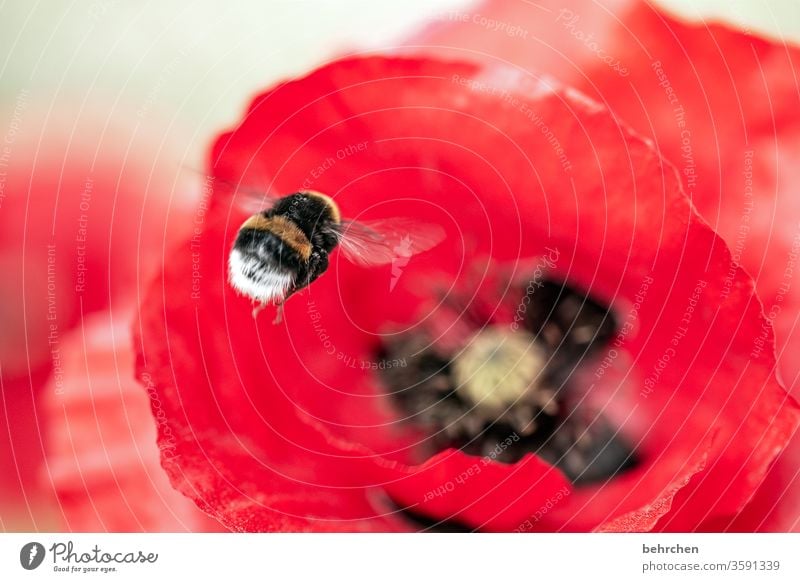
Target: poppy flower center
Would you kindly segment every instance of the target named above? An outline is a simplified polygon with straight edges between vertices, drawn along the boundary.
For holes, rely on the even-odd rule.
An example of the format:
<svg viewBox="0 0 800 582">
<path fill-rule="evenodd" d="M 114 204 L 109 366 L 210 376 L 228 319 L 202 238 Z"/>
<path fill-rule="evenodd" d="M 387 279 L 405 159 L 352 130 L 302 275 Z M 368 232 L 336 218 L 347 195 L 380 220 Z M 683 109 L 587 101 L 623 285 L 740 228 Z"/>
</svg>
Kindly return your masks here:
<svg viewBox="0 0 800 582">
<path fill-rule="evenodd" d="M 512 463 L 533 452 L 557 467 L 577 485 L 602 482 L 636 465 L 635 453 L 602 412 L 587 404 L 585 382 L 580 382 L 582 368 L 597 362 L 597 356 L 617 332 L 610 310 L 567 285 L 551 281 L 538 281 L 521 293 L 522 299 L 504 313 L 515 313 L 514 319 L 500 315 L 504 309 L 490 309 L 492 315 L 481 317 L 476 306 L 463 307 L 464 303 L 459 297 L 444 303 L 446 334 L 441 324 L 423 329 L 388 337 L 384 342 L 381 358 L 406 362 L 405 366 L 388 367 L 381 371 L 382 383 L 403 418 L 430 436 L 421 447 L 427 455 L 452 447 L 501 462 Z"/>
<path fill-rule="evenodd" d="M 541 386 L 539 380 L 546 366 L 546 354 L 537 345 L 533 336 L 524 332 L 509 335 L 501 326 L 492 326 L 479 331 L 472 337 L 463 351 L 455 356 L 452 361 L 453 378 L 457 393 L 461 399 L 479 409 L 487 418 L 503 418 L 508 411 L 513 414 L 506 419 L 525 435 L 535 430 L 535 421 L 531 415 L 534 409 L 552 415 L 558 410 L 553 391 Z"/>
</svg>

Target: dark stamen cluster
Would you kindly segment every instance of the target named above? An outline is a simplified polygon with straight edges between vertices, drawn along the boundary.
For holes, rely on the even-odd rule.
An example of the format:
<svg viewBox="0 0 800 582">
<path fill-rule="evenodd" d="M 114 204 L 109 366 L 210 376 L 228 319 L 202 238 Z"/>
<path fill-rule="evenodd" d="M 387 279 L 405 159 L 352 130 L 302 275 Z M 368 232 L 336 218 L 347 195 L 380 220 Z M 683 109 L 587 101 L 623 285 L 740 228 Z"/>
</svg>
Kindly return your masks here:
<svg viewBox="0 0 800 582">
<path fill-rule="evenodd" d="M 564 284 L 547 281 L 520 293 L 526 307 L 521 324 L 515 325 L 489 320 L 477 324 L 474 312 L 465 316 L 471 323 L 473 334 L 458 347 L 437 345 L 427 333 L 417 331 L 393 337 L 384 343 L 382 358 L 406 360 L 408 366 L 390 368 L 382 372 L 383 384 L 407 420 L 428 431 L 430 454 L 451 446 L 502 462 L 515 462 L 528 453 L 534 453 L 557 466 L 576 484 L 602 482 L 634 466 L 636 462 L 632 450 L 604 416 L 586 405 L 582 388 L 575 378 L 580 367 L 597 355 L 615 335 L 616 327 L 610 310 Z"/>
</svg>

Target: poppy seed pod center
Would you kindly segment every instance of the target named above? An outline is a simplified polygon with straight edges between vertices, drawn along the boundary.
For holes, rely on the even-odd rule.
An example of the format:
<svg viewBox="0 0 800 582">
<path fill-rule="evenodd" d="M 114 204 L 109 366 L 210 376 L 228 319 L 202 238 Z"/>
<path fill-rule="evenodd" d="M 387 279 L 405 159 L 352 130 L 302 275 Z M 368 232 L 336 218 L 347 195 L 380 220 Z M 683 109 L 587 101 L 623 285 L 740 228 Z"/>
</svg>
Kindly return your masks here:
<svg viewBox="0 0 800 582">
<path fill-rule="evenodd" d="M 490 327 L 476 333 L 468 342 L 467 346 L 453 361 L 453 375 L 459 395 L 472 404 L 499 414 L 521 400 L 531 400 L 551 414 L 558 410 L 551 391 L 537 390 L 537 382 L 546 364 L 545 356 L 535 344 L 535 339 L 530 333 L 509 334 L 499 327 Z"/>
<path fill-rule="evenodd" d="M 575 484 L 602 482 L 637 464 L 632 450 L 604 416 L 585 403 L 586 387 L 579 377 L 581 368 L 598 354 L 617 331 L 610 310 L 567 285 L 550 281 L 540 281 L 493 303 L 493 315 L 482 321 L 477 308 L 457 292 L 445 301 L 437 329 L 459 326 L 465 340 L 445 341 L 433 331 L 410 332 L 387 342 L 385 357 L 403 359 L 410 364 L 404 368 L 392 368 L 382 371 L 383 382 L 407 422 L 423 427 L 431 434 L 425 446 L 434 452 L 451 447 L 506 463 L 517 462 L 526 454 L 534 453 L 561 469 Z M 510 312 L 514 306 L 503 306 L 512 297 L 527 309 L 521 322 L 504 322 L 498 312 Z"/>
</svg>

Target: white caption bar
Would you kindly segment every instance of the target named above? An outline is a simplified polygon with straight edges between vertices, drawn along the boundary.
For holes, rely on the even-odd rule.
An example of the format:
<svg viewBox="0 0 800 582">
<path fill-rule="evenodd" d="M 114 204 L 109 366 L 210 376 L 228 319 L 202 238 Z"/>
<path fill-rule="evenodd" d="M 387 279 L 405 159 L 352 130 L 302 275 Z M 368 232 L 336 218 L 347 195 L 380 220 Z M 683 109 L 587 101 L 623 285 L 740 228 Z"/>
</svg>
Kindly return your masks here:
<svg viewBox="0 0 800 582">
<path fill-rule="evenodd" d="M 616 580 L 733 580 L 800 581 L 800 534 L 693 534 L 689 535 L 531 534 L 380 534 L 366 535 L 308 534 L 31 534 L 0 534 L 0 580 L 139 580 L 150 579 L 184 581 L 188 575 L 203 579 L 317 580 L 350 582 L 369 581 L 479 581 L 607 579 Z"/>
</svg>

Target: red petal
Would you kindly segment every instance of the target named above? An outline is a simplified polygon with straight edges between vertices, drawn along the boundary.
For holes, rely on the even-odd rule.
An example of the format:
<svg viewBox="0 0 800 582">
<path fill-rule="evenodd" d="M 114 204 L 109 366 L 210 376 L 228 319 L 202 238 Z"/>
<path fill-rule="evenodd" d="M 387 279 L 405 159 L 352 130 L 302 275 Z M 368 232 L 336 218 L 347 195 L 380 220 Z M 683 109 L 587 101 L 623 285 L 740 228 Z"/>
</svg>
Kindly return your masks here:
<svg viewBox="0 0 800 582">
<path fill-rule="evenodd" d="M 71 531 L 213 531 L 219 529 L 218 525 L 200 513 L 191 502 L 172 489 L 159 463 L 159 452 L 155 444 L 155 429 L 147 395 L 133 377 L 134 356 L 130 339 L 130 311 L 96 314 L 86 319 L 78 329 L 63 340 L 60 365 L 46 392 L 44 423 L 48 437 L 47 478 L 57 491 L 65 527 Z"/>
<path fill-rule="evenodd" d="M 773 465 L 750 503 L 739 513 L 734 516 L 708 521 L 703 528 L 710 531 L 758 532 L 800 532 L 800 515 L 797 508 L 800 507 L 800 469 L 798 463 L 800 456 L 800 432 L 796 432 L 792 439 Z"/>
<path fill-rule="evenodd" d="M 29 376 L 13 379 L 3 377 L 0 383 L 0 493 L 0 522 L 4 531 L 38 531 L 52 528 L 58 517 L 55 495 L 48 483 L 43 483 L 41 469 L 44 463 L 44 446 L 40 426 L 42 415 L 39 406 L 39 395 L 43 392 L 47 379 L 47 370 L 39 370 Z"/>
<path fill-rule="evenodd" d="M 364 485 L 374 482 L 374 463 L 355 459 L 352 467 L 347 457 L 317 453 L 331 450 L 324 438 L 299 419 L 295 397 L 313 397 L 300 377 L 286 384 L 278 383 L 275 378 L 295 372 L 299 361 L 291 352 L 297 348 L 287 336 L 283 327 L 272 326 L 263 316 L 257 328 L 249 306 L 227 288 L 224 264 L 230 246 L 214 216 L 209 217 L 209 226 L 197 243 L 186 244 L 176 256 L 195 257 L 196 262 L 176 261 L 170 264 L 143 306 L 140 333 L 138 375 L 143 382 L 154 387 L 160 407 L 158 440 L 164 467 L 174 486 L 221 522 L 235 531 L 320 530 L 356 531 L 402 529 L 404 524 L 377 515 Z M 369 419 L 369 408 L 353 411 L 361 418 Z M 318 341 L 306 342 L 306 348 L 318 348 Z"/>
<path fill-rule="evenodd" d="M 537 457 L 530 454 L 514 465 L 502 464 L 487 458 L 472 457 L 455 450 L 447 450 L 431 458 L 423 464 L 411 470 L 408 477 L 386 486 L 386 490 L 394 500 L 406 509 L 440 521 L 454 520 L 482 530 L 511 531 L 523 525 L 538 512 L 546 514 L 546 509 L 570 494 L 571 486 L 561 473 Z"/>
<path fill-rule="evenodd" d="M 640 508 L 618 517 L 603 524 L 598 530 L 602 532 L 632 532 L 651 531 L 662 517 L 670 511 L 676 495 L 690 483 L 688 482 L 704 469 L 706 462 L 706 451 L 704 447 L 702 456 L 696 455 L 698 459 L 692 468 L 688 471 L 682 466 L 675 479 L 652 501 Z"/>
<path fill-rule="evenodd" d="M 650 276 L 649 290 L 626 342 L 634 365 L 623 386 L 598 386 L 593 395 L 638 446 L 642 464 L 622 478 L 568 495 L 546 516 L 548 529 L 582 530 L 625 523 L 651 528 L 655 519 L 618 519 L 666 503 L 680 487 L 710 515 L 737 510 L 752 494 L 756 484 L 799 419 L 775 378 L 770 350 L 751 358 L 752 340 L 764 323 L 749 277 L 731 263 L 726 246 L 694 213 L 671 167 L 597 105 L 570 90 L 554 89 L 508 69 L 427 61 L 372 58 L 338 62 L 257 98 L 239 128 L 217 141 L 213 159 L 218 178 L 284 193 L 311 186 L 337 198 L 347 216 L 411 215 L 446 226 L 448 242 L 412 261 L 396 289 L 390 292 L 390 269 L 366 270 L 334 260 L 329 273 L 287 304 L 284 326 L 271 326 L 268 315 L 254 323 L 247 303 L 225 284 L 225 258 L 244 213 L 231 209 L 232 198 L 218 188 L 203 231 L 170 262 L 142 308 L 140 375 L 153 381 L 166 414 L 158 436 L 162 447 L 175 443 L 165 465 L 177 487 L 230 525 L 254 530 L 288 527 L 284 514 L 349 529 L 385 514 L 379 497 L 388 492 L 400 504 L 422 503 L 427 479 L 435 487 L 476 461 L 458 453 L 415 468 L 414 435 L 399 424 L 372 374 L 357 364 L 371 358 L 388 323 L 410 324 L 427 289 L 420 276 L 442 273 L 454 280 L 480 255 L 502 260 L 532 257 L 549 247 L 561 250 L 556 275 L 616 306 L 623 319 Z M 538 459 L 509 467 L 495 466 L 458 494 L 418 506 L 434 520 L 457 515 L 471 527 L 507 529 L 527 514 L 532 517 L 564 482 Z M 639 387 L 671 347 L 675 352 L 652 393 L 642 397 Z M 508 493 L 530 490 L 533 478 L 548 476 L 506 512 L 507 497 L 492 492 L 507 475 Z M 674 338 L 691 305 L 685 336 Z M 692 480 L 707 456 L 709 469 Z M 377 521 L 377 529 L 401 526 Z M 254 518 L 242 521 L 241 506 Z M 462 502 L 482 500 L 468 509 Z"/>
<path fill-rule="evenodd" d="M 792 162 L 798 155 L 800 93 L 795 69 L 800 57 L 799 49 L 713 24 L 687 24 L 661 13 L 648 3 L 623 0 L 607 7 L 583 0 L 567 2 L 508 3 L 490 0 L 476 10 L 484 17 L 521 26 L 525 37 L 504 35 L 473 25 L 439 24 L 411 42 L 427 53 L 458 54 L 491 62 L 505 60 L 537 74 L 547 74 L 578 87 L 608 105 L 616 115 L 653 140 L 663 154 L 677 165 L 687 190 L 703 216 L 727 240 L 737 260 L 753 275 L 769 321 L 775 326 L 782 375 L 790 387 L 798 386 L 800 365 L 793 355 L 800 347 L 797 322 L 800 311 L 800 287 L 791 284 L 800 238 L 797 226 L 800 215 L 795 188 L 798 176 Z M 795 499 L 800 493 L 800 481 L 794 472 L 800 453 L 795 447 L 780 457 L 785 466 L 776 468 L 748 511 L 753 527 L 776 529 L 795 527 L 800 517 Z M 697 527 L 699 503 L 677 502 L 684 510 L 665 521 L 665 526 L 680 530 Z M 753 338 L 767 350 L 771 331 L 755 329 Z M 757 481 L 762 475 L 761 469 L 746 478 Z M 782 499 L 776 509 L 776 495 Z M 725 527 L 718 521 L 712 527 Z"/>
</svg>

